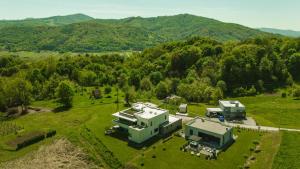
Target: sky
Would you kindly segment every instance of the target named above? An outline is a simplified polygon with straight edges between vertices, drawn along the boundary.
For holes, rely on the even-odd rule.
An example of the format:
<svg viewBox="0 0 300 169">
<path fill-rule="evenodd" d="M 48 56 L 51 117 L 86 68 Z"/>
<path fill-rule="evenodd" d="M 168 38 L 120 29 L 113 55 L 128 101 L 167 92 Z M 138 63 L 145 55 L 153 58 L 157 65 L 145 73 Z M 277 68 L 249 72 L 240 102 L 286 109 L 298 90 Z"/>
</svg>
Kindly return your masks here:
<svg viewBox="0 0 300 169">
<path fill-rule="evenodd" d="M 173 15 L 178 14 L 187 13 L 215 19 L 226 22 L 236 23 L 255 28 L 266 27 L 284 29 L 300 30 L 300 0 L 0 0 L 0 19 L 14 19 L 35 18 L 39 18 L 60 15 L 65 15 L 79 13 L 86 14 L 95 18 L 122 18 L 134 16 L 150 17 L 157 16 Z"/>
</svg>

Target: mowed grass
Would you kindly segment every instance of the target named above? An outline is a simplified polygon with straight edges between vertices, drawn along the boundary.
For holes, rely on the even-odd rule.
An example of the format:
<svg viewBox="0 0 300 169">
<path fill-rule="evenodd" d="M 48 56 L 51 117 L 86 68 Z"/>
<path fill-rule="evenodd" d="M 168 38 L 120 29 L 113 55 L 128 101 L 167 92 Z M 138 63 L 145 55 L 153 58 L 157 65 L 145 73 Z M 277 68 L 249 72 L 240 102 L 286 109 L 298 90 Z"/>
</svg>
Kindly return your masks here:
<svg viewBox="0 0 300 169">
<path fill-rule="evenodd" d="M 259 125 L 276 127 L 287 128 L 291 128 L 300 129 L 300 125 L 299 121 L 300 117 L 300 100 L 295 99 L 291 97 L 283 98 L 278 94 L 272 95 L 260 95 L 253 97 L 228 98 L 223 100 L 238 100 L 246 106 L 247 116 L 254 118 Z M 190 103 L 188 106 L 188 112 L 190 116 L 205 116 L 206 108 L 213 107 L 218 107 L 218 105 L 212 105 L 200 103 Z M 172 106 L 168 105 L 168 106 L 165 105 L 163 106 L 172 110 L 172 112 L 176 112 L 179 106 Z"/>
<path fill-rule="evenodd" d="M 88 128 L 91 132 L 97 138 L 124 164 L 133 164 L 139 167 L 143 161 L 144 165 L 142 168 L 224 168 L 237 168 L 241 166 L 245 163 L 246 159 L 243 155 L 250 155 L 250 148 L 253 147 L 253 140 L 262 140 L 262 154 L 266 152 L 266 155 L 258 156 L 257 165 L 253 164 L 253 166 L 258 166 L 265 165 L 271 162 L 274 156 L 267 154 L 269 152 L 274 152 L 275 155 L 276 146 L 272 148 L 273 142 L 267 141 L 274 138 L 265 134 L 261 134 L 253 131 L 243 131 L 240 133 L 236 132 L 238 139 L 233 145 L 219 156 L 218 160 L 207 161 L 203 156 L 199 158 L 183 152 L 179 150 L 180 146 L 186 143 L 186 140 L 175 136 L 170 140 L 164 143 L 161 140 L 150 147 L 141 150 L 128 146 L 127 142 L 116 138 L 104 135 L 105 128 L 113 125 L 111 114 L 126 107 L 120 102 L 119 107 L 114 103 L 116 100 L 116 91 L 114 88 L 111 94 L 104 95 L 102 99 L 94 101 L 89 100 L 88 91 L 82 96 L 77 94 L 74 99 L 74 106 L 69 110 L 63 112 L 53 113 L 44 113 L 30 114 L 11 121 L 24 127 L 25 132 L 30 131 L 34 131 L 42 129 L 56 129 L 57 135 L 51 139 L 47 139 L 36 144 L 27 147 L 18 151 L 8 151 L 3 149 L 6 141 L 16 136 L 14 134 L 0 138 L 0 162 L 8 161 L 22 156 L 28 153 L 38 149 L 39 146 L 52 143 L 56 139 L 63 137 L 69 139 L 72 143 L 81 147 L 85 150 L 92 156 L 90 153 L 100 153 L 94 152 L 93 145 L 87 145 L 86 142 L 83 142 L 80 134 L 83 128 Z M 189 111 L 193 116 L 200 115 L 204 115 L 205 109 L 210 105 L 200 104 L 193 104 L 189 107 Z M 33 106 L 51 108 L 57 107 L 56 103 L 52 101 L 33 102 Z M 124 94 L 119 93 L 119 98 L 121 102 L 124 98 Z M 103 164 L 103 160 L 98 160 L 96 164 Z M 154 103 L 160 103 L 156 99 Z M 144 158 L 140 155 L 144 153 Z M 156 158 L 151 157 L 155 154 Z M 157 148 L 153 149 L 154 145 Z M 166 150 L 162 151 L 164 147 Z M 171 108 L 166 106 L 165 108 Z M 101 166 L 107 166 L 105 164 Z"/>
<path fill-rule="evenodd" d="M 255 157 L 255 161 L 251 163 L 250 168 L 257 169 L 272 169 L 272 166 L 275 156 L 279 149 L 281 141 L 281 133 L 279 132 L 274 132 L 270 133 L 266 133 L 262 136 L 260 141 L 259 148 L 262 151 L 258 153 L 253 152 L 255 153 L 251 154 Z"/>
<path fill-rule="evenodd" d="M 282 140 L 280 148 L 275 158 L 273 165 L 273 169 L 299 169 L 300 167 L 300 159 L 299 161 L 300 153 L 300 145 L 299 147 L 300 139 L 300 133 L 296 132 L 283 132 L 282 136 Z"/>
<path fill-rule="evenodd" d="M 247 116 L 251 116 L 255 118 L 255 119 L 259 125 L 278 127 L 285 128 L 293 128 L 300 129 L 300 125 L 299 121 L 300 117 L 300 100 L 296 100 L 291 97 L 283 98 L 279 95 L 262 95 L 254 97 L 249 97 L 235 98 L 239 100 L 246 106 Z"/>
<path fill-rule="evenodd" d="M 154 168 L 159 169 L 174 168 L 178 169 L 195 168 L 201 168 L 206 169 L 210 168 L 221 169 L 229 169 L 238 168 L 244 165 L 246 158 L 242 155 L 250 155 L 250 148 L 253 147 L 253 140 L 260 140 L 261 135 L 257 132 L 249 131 L 242 131 L 235 134 L 239 136 L 238 137 L 235 143 L 224 152 L 220 154 L 217 160 L 206 160 L 203 154 L 199 157 L 192 155 L 188 152 L 184 152 L 180 151 L 180 147 L 186 143 L 186 140 L 183 138 L 174 136 L 174 137 L 165 143 L 161 142 L 154 146 L 140 153 L 138 157 L 132 160 L 135 165 L 139 167 L 143 164 L 144 166 L 141 168 L 150 169 Z M 152 157 L 155 156 L 155 158 Z"/>
</svg>

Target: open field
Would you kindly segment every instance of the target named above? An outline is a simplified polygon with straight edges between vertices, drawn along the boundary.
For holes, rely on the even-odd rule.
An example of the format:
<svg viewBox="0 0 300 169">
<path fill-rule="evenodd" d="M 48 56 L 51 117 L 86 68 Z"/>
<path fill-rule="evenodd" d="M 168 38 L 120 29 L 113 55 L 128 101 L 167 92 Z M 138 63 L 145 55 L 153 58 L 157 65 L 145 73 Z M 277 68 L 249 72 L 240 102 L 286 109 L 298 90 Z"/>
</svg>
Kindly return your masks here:
<svg viewBox="0 0 300 169">
<path fill-rule="evenodd" d="M 241 133 L 236 133 L 238 137 L 237 141 L 228 149 L 224 152 L 221 153 L 217 160 L 206 160 L 205 157 L 200 155 L 200 157 L 194 156 L 187 152 L 183 152 L 178 149 L 187 142 L 183 139 L 175 136 L 167 142 L 158 144 L 157 143 L 156 147 L 144 152 L 144 156 L 141 155 L 134 161 L 137 166 L 141 166 L 141 164 L 145 164 L 143 168 L 155 168 L 159 169 L 170 168 L 174 168 L 183 169 L 189 166 L 189 168 L 225 168 L 237 168 L 243 166 L 245 159 L 244 155 L 249 156 L 250 152 L 250 149 L 253 145 L 253 140 L 260 140 L 261 135 L 260 137 L 259 133 L 250 131 L 241 131 Z M 155 158 L 151 157 L 154 155 L 157 157 Z"/>
<path fill-rule="evenodd" d="M 53 112 L 29 114 L 10 121 L 18 125 L 24 126 L 24 131 L 32 131 L 36 129 L 54 129 L 58 132 L 54 138 L 47 139 L 18 151 L 7 151 L 2 149 L 7 141 L 15 137 L 14 134 L 2 137 L 0 137 L 0 162 L 6 162 L 23 156 L 28 153 L 38 149 L 42 145 L 47 145 L 59 138 L 66 138 L 76 145 L 81 147 L 89 156 L 92 161 L 97 165 L 104 168 L 113 168 L 111 163 L 106 161 L 118 161 L 124 164 L 133 164 L 139 167 L 144 164 L 143 168 L 186 168 L 186 166 L 208 168 L 212 167 L 217 168 L 235 168 L 238 166 L 243 166 L 247 159 L 251 154 L 250 148 L 254 146 L 252 141 L 260 139 L 261 147 L 261 153 L 255 155 L 256 159 L 251 164 L 252 168 L 260 168 L 272 162 L 278 148 L 281 138 L 279 134 L 260 133 L 252 131 L 246 131 L 236 132 L 238 139 L 233 145 L 219 156 L 218 160 L 206 160 L 203 156 L 199 158 L 180 151 L 179 148 L 186 142 L 183 138 L 175 137 L 164 143 L 160 140 L 153 145 L 144 149 L 138 149 L 128 146 L 127 142 L 120 139 L 104 135 L 105 128 L 111 126 L 113 117 L 110 115 L 118 110 L 124 109 L 124 105 L 120 102 L 119 107 L 114 103 L 116 99 L 116 92 L 114 89 L 111 94 L 105 94 L 102 99 L 94 101 L 88 99 L 88 94 L 80 95 L 76 95 L 74 99 L 74 107 L 64 112 L 52 113 Z M 270 104 L 272 103 L 265 98 L 271 100 L 274 98 L 279 100 L 282 98 L 275 96 L 259 96 L 257 97 L 239 98 L 247 106 L 249 105 L 248 111 L 255 117 L 267 117 L 275 111 L 268 111 L 266 116 L 259 116 L 253 111 L 262 112 L 250 103 L 253 99 L 265 100 Z M 199 115 L 203 115 L 205 108 L 209 105 L 201 104 L 192 104 L 189 109 L 193 116 Z M 53 109 L 57 106 L 55 102 L 47 101 L 33 102 L 33 106 L 44 107 Z M 264 110 L 262 102 L 256 102 L 258 108 Z M 288 97 L 285 101 L 289 104 L 295 104 L 299 101 L 291 102 Z M 119 99 L 123 101 L 123 94 L 119 92 Z M 165 105 L 161 105 L 165 108 L 173 109 Z M 106 154 L 109 150 L 113 154 Z M 151 158 L 154 154 L 157 158 Z M 154 102 L 159 103 L 156 99 Z"/>
<path fill-rule="evenodd" d="M 266 94 L 260 95 L 253 97 L 228 98 L 225 100 L 238 100 L 242 102 L 246 107 L 247 116 L 253 117 L 256 121 L 258 125 L 285 128 L 291 128 L 300 129 L 300 124 L 298 120 L 300 117 L 300 100 L 295 99 L 291 97 L 283 98 L 278 94 L 271 95 Z M 194 104 L 189 104 L 188 109 L 189 115 L 194 116 L 205 116 L 206 108 L 211 107 L 218 107 L 218 105 L 211 105 L 200 103 L 192 103 Z M 177 106 L 163 106 L 173 111 L 171 112 L 176 112 Z"/>
<path fill-rule="evenodd" d="M 281 145 L 279 150 L 275 158 L 273 166 L 273 169 L 299 169 L 300 167 L 300 163 L 299 159 L 300 153 L 300 149 L 299 145 L 300 139 L 300 133 L 284 132 L 283 132 Z"/>
<path fill-rule="evenodd" d="M 93 164 L 88 161 L 88 156 L 84 153 L 79 148 L 72 145 L 68 140 L 64 139 L 60 139 L 48 145 L 41 146 L 38 151 L 30 153 L 19 159 L 3 163 L 0 167 L 4 169 L 30 169 L 49 168 L 53 169 L 60 168 L 69 168 L 88 169 L 95 168 L 93 169 L 99 168 Z"/>
</svg>

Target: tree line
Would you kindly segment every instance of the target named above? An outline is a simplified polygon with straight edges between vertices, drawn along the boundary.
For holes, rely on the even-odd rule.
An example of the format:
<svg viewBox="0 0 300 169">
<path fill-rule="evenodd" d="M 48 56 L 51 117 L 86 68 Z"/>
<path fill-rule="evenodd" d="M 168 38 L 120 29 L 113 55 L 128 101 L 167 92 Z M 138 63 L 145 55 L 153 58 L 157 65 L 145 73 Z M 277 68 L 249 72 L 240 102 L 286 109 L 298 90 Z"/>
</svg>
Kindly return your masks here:
<svg viewBox="0 0 300 169">
<path fill-rule="evenodd" d="M 207 38 L 194 38 L 184 41 L 165 43 L 152 48 L 146 49 L 142 52 L 133 53 L 129 56 L 120 54 L 71 54 L 65 53 L 58 57 L 50 56 L 35 62 L 25 61 L 16 54 L 0 55 L 0 108 L 3 110 L 9 107 L 20 105 L 28 105 L 31 100 L 45 100 L 56 99 L 65 106 L 71 106 L 73 92 L 80 86 L 90 87 L 115 86 L 124 91 L 127 102 L 135 97 L 144 97 L 148 98 L 155 97 L 163 99 L 172 94 L 178 95 L 190 102 L 215 102 L 219 99 L 229 96 L 238 97 L 255 95 L 265 92 L 271 92 L 279 88 L 291 86 L 300 80 L 300 39 L 296 39 L 272 37 L 273 38 L 254 38 L 239 42 L 227 42 L 223 43 Z"/>
</svg>

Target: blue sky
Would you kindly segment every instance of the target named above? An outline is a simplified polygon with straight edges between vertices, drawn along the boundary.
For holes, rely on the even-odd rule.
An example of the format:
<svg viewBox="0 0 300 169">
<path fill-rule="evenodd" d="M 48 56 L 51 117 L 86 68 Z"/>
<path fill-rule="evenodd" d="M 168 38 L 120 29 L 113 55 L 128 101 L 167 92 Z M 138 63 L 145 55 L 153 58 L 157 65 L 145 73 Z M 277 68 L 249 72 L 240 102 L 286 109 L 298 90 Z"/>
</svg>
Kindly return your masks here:
<svg viewBox="0 0 300 169">
<path fill-rule="evenodd" d="M 21 19 L 31 17 L 37 18 L 58 15 L 62 15 L 78 13 L 83 13 L 96 18 L 122 18 L 132 16 L 139 16 L 146 17 L 187 13 L 212 18 L 226 22 L 238 23 L 250 27 L 269 27 L 287 29 L 300 30 L 300 0 L 167 0 L 86 0 L 0 0 L 0 19 Z"/>
</svg>

